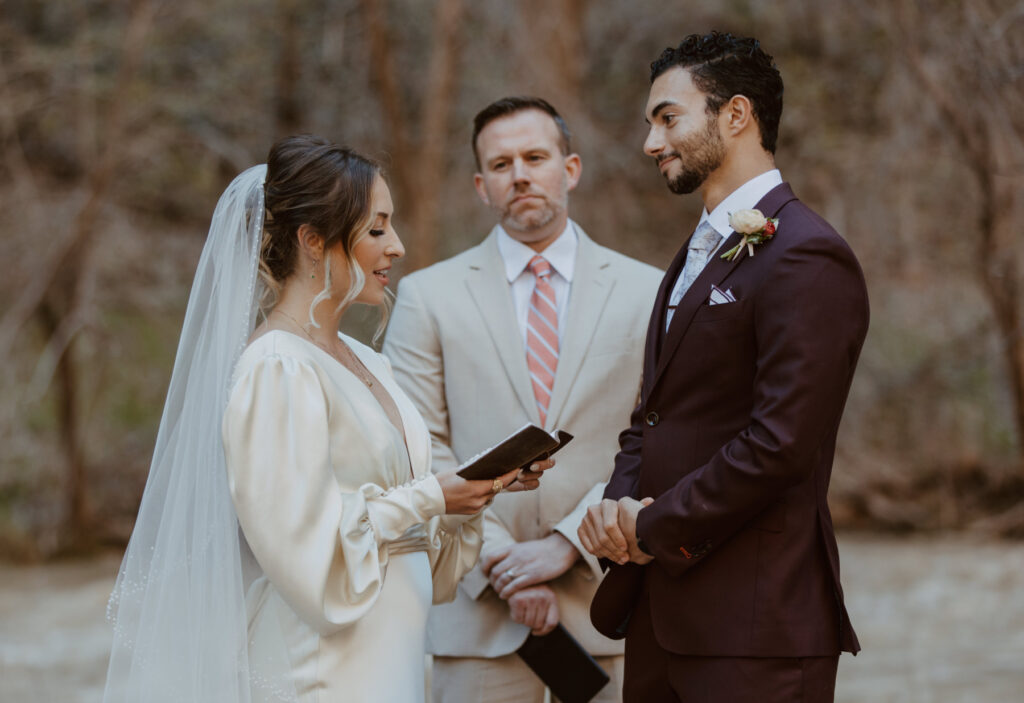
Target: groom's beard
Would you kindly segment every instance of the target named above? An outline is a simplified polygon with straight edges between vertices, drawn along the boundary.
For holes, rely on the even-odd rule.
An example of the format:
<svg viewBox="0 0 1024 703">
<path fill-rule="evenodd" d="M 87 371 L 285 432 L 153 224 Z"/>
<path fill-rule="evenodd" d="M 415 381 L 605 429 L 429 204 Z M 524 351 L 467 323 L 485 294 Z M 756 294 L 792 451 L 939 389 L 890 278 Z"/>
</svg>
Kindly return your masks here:
<svg viewBox="0 0 1024 703">
<path fill-rule="evenodd" d="M 676 145 L 677 150 L 662 157 L 678 156 L 682 168 L 679 174 L 668 180 L 668 186 L 674 194 L 688 194 L 694 192 L 703 184 L 710 174 L 720 167 L 725 157 L 725 148 L 717 127 L 717 115 L 709 115 L 702 132 L 690 134 Z"/>
</svg>

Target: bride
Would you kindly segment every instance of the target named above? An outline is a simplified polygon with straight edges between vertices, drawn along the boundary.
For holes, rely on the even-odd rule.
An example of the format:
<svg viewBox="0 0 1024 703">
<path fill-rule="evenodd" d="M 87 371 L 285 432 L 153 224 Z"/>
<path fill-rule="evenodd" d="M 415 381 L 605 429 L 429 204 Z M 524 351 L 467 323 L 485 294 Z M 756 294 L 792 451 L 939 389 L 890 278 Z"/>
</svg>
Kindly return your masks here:
<svg viewBox="0 0 1024 703">
<path fill-rule="evenodd" d="M 233 180 L 218 204 L 194 282 L 146 490 L 110 604 L 114 640 L 104 701 L 296 701 L 422 701 L 425 624 L 430 603 L 452 599 L 459 579 L 477 561 L 482 537 L 481 511 L 498 491 L 534 489 L 551 460 L 488 481 L 466 481 L 453 473 L 431 474 L 429 434 L 413 405 L 395 383 L 385 358 L 337 330 L 342 315 L 354 302 L 381 306 L 384 311 L 389 267 L 405 252 L 392 224 L 392 197 L 377 165 L 356 153 L 311 135 L 282 139 L 271 148 L 266 165 L 252 167 Z"/>
</svg>

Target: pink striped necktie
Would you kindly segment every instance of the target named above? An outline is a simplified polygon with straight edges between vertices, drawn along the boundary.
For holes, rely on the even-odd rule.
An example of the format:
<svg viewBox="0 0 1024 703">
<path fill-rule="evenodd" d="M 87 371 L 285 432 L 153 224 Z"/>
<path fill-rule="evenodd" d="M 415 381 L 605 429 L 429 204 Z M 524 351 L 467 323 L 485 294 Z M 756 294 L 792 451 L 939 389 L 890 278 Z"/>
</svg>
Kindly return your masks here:
<svg viewBox="0 0 1024 703">
<path fill-rule="evenodd" d="M 536 279 L 534 291 L 531 296 L 527 318 L 527 362 L 542 427 L 545 423 L 551 397 L 557 365 L 559 344 L 557 307 L 553 288 L 549 280 L 551 269 L 549 262 L 540 255 L 535 255 L 528 264 Z"/>
</svg>

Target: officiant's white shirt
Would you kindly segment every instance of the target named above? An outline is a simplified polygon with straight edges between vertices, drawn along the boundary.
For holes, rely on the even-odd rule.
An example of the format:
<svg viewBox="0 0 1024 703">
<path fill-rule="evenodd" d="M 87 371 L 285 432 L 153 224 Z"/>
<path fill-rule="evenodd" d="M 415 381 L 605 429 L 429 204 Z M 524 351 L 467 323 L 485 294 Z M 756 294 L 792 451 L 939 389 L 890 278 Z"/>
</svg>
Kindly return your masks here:
<svg viewBox="0 0 1024 703">
<path fill-rule="evenodd" d="M 498 250 L 504 264 L 507 279 L 511 289 L 517 320 L 525 347 L 527 340 L 527 322 L 529 303 L 535 284 L 535 277 L 528 267 L 529 262 L 537 253 L 534 249 L 514 239 L 499 225 L 496 229 Z M 555 293 L 558 317 L 558 330 L 560 343 L 563 338 L 568 300 L 575 267 L 578 241 L 573 220 L 568 220 L 566 227 L 556 240 L 540 253 L 551 264 L 552 272 L 549 281 Z"/>
</svg>

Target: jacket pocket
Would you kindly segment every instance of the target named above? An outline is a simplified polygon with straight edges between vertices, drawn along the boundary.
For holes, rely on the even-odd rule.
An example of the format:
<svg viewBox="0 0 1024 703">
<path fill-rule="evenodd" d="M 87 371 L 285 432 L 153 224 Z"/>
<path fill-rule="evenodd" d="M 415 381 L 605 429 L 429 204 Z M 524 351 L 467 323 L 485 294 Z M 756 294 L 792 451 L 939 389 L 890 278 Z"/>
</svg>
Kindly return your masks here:
<svg viewBox="0 0 1024 703">
<path fill-rule="evenodd" d="M 731 303 L 725 303 L 714 305 L 702 304 L 697 310 L 692 319 L 692 324 L 715 322 L 734 319 L 739 317 L 743 314 L 747 307 L 747 303 L 745 300 Z"/>
</svg>

